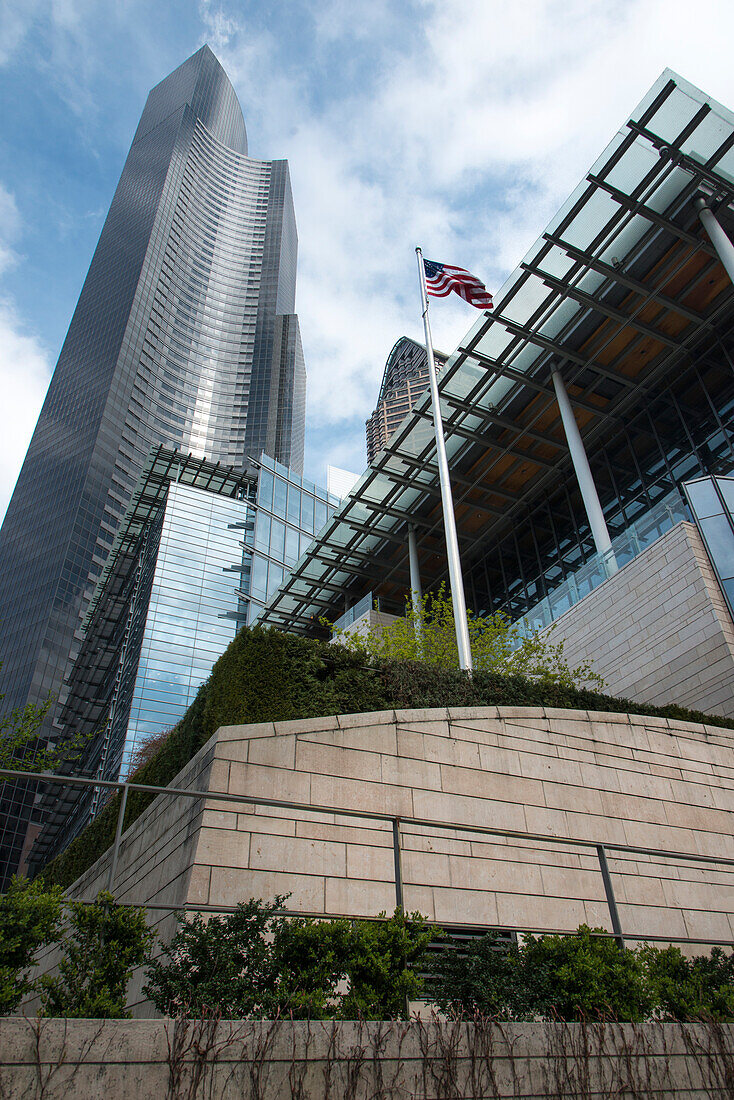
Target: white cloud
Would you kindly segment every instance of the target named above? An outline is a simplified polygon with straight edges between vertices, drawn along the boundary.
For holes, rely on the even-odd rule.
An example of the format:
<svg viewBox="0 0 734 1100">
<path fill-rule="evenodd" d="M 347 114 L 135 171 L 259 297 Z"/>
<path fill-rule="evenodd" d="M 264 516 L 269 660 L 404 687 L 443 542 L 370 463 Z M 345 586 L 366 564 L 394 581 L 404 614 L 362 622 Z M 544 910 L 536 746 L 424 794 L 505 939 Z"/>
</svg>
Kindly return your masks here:
<svg viewBox="0 0 734 1100">
<path fill-rule="evenodd" d="M 13 247 L 21 231 L 21 220 L 14 195 L 0 182 L 0 275 L 17 263 L 17 257 Z"/>
<path fill-rule="evenodd" d="M 343 430 L 345 450 L 354 455 L 353 424 L 370 413 L 388 351 L 399 334 L 421 337 L 413 246 L 420 241 L 427 255 L 472 268 L 496 288 L 515 265 L 653 81 L 667 65 L 726 101 L 734 102 L 734 78 L 728 45 L 734 30 L 734 8 L 725 0 L 700 0 L 694 21 L 684 0 L 522 0 L 514 5 L 486 0 L 423 0 L 413 27 L 396 36 L 392 6 L 320 0 L 309 5 L 314 18 L 314 38 L 302 42 L 304 65 L 283 77 L 274 39 L 229 16 L 222 35 L 210 1 L 202 11 L 259 139 L 255 155 L 290 159 L 300 239 L 298 303 L 309 375 L 309 426 L 323 462 L 325 429 L 332 428 L 334 455 Z M 313 95 L 319 59 L 332 58 L 335 41 L 348 51 L 372 50 L 372 78 L 340 86 L 337 73 L 322 74 L 319 95 Z M 434 338 L 440 347 L 451 351 L 477 317 L 468 307 L 443 302 L 433 309 Z M 721 45 L 712 47 L 711 27 Z"/>
<path fill-rule="evenodd" d="M 37 419 L 50 378 L 51 366 L 46 350 L 34 336 L 26 333 L 14 307 L 7 301 L 0 301 L 0 391 L 12 408 L 12 415 L 4 419 L 3 430 L 0 434 L 0 518 L 4 515 Z"/>
</svg>

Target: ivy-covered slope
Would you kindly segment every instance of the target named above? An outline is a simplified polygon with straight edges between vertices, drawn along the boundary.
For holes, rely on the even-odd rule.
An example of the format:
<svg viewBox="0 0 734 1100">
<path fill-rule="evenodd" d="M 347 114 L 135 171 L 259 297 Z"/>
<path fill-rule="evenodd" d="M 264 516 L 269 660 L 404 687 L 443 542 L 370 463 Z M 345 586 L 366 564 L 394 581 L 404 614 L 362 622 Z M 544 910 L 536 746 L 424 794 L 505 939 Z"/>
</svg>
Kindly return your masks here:
<svg viewBox="0 0 734 1100">
<path fill-rule="evenodd" d="M 208 681 L 200 689 L 196 698 L 156 755 L 135 774 L 135 782 L 161 786 L 168 784 L 220 726 L 405 708 L 504 705 L 565 708 L 653 715 L 730 727 L 734 722 L 671 705 L 663 707 L 649 706 L 591 691 L 486 672 L 476 672 L 471 680 L 459 671 L 408 661 L 387 661 L 373 668 L 364 666 L 363 659 L 340 646 L 256 626 L 241 631 L 215 665 Z M 69 886 L 113 843 L 120 796 L 115 797 L 77 839 L 41 872 L 45 881 Z M 129 795 L 125 821 L 126 828 L 139 816 L 154 796 L 134 792 Z"/>
</svg>

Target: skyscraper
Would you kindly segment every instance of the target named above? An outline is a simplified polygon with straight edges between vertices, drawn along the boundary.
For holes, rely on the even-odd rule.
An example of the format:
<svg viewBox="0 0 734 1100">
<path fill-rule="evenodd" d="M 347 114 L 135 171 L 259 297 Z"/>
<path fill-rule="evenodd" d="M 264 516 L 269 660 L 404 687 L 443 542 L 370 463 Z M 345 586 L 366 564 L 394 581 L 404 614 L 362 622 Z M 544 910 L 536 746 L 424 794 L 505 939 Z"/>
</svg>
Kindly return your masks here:
<svg viewBox="0 0 734 1100">
<path fill-rule="evenodd" d="M 305 371 L 295 308 L 297 236 L 287 162 L 249 159 L 244 118 L 234 90 L 213 52 L 205 45 L 150 92 L 96 249 L 0 534 L 0 620 L 2 624 L 0 688 L 6 709 L 52 696 L 64 703 L 64 681 L 78 649 L 80 624 L 150 447 L 160 443 L 235 467 L 264 451 L 283 464 L 300 471 L 304 455 Z M 27 788 L 4 791 L 0 825 L 0 859 L 10 870 L 18 864 L 34 792 Z"/>
<path fill-rule="evenodd" d="M 393 347 L 387 359 L 376 407 L 366 423 L 367 462 L 371 463 L 380 450 L 385 447 L 406 415 L 414 405 L 417 399 L 428 387 L 428 368 L 426 348 L 408 337 L 401 337 Z M 438 371 L 445 364 L 446 356 L 434 351 Z"/>
</svg>

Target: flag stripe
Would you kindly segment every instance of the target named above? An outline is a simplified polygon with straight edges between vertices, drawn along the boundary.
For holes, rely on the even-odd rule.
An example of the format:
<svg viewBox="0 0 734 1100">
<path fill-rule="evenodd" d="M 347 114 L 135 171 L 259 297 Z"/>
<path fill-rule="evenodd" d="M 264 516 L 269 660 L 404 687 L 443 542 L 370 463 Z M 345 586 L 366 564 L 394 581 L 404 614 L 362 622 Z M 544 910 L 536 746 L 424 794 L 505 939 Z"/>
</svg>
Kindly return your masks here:
<svg viewBox="0 0 734 1100">
<path fill-rule="evenodd" d="M 489 309 L 493 307 L 492 297 L 482 282 L 475 276 L 466 270 L 455 266 L 424 260 L 424 267 L 426 278 L 426 289 L 428 294 L 435 297 L 445 297 L 453 291 L 470 304 L 478 308 Z"/>
</svg>

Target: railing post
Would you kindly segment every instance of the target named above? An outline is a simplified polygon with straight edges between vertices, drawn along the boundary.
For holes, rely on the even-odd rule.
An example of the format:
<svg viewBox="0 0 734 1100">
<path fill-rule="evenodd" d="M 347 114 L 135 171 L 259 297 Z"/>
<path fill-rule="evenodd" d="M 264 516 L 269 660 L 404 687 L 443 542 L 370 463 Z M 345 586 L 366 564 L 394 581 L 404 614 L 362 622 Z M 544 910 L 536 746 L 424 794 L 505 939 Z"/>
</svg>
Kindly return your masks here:
<svg viewBox="0 0 734 1100">
<path fill-rule="evenodd" d="M 597 845 L 596 849 L 603 881 L 613 931 L 619 947 L 624 950 L 625 944 L 610 873 L 606 857 L 604 845 Z"/>
<path fill-rule="evenodd" d="M 126 783 L 122 786 L 121 795 L 121 800 L 118 814 L 115 838 L 112 852 L 107 884 L 107 889 L 112 894 L 118 859 L 120 842 L 123 830 L 128 792 L 128 784 Z"/>
<path fill-rule="evenodd" d="M 399 818 L 394 818 L 392 822 L 395 880 L 396 907 L 402 912 L 404 911 L 403 896 L 403 884 L 402 869 L 401 848 Z"/>
</svg>

